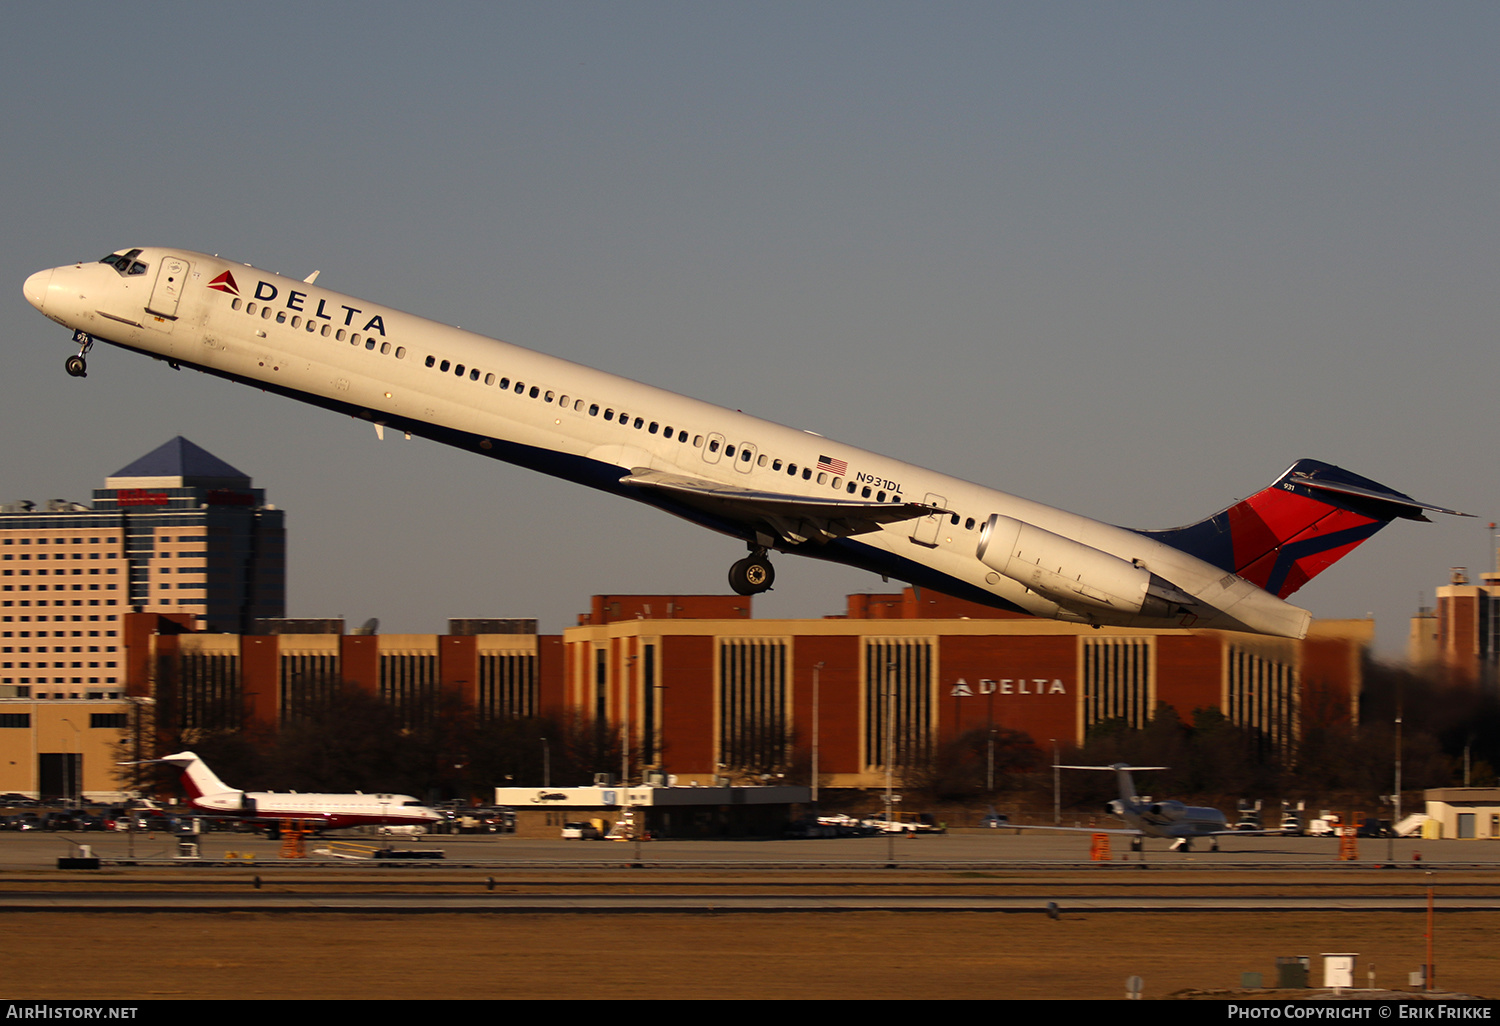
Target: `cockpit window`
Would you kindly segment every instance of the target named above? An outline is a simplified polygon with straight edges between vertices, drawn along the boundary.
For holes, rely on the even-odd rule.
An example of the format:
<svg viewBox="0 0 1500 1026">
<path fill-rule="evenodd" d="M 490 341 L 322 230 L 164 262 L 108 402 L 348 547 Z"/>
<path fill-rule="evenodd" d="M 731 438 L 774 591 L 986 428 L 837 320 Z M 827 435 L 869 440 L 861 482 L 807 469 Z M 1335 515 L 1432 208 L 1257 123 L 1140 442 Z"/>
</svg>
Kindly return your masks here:
<svg viewBox="0 0 1500 1026">
<path fill-rule="evenodd" d="M 100 263 L 111 265 L 122 275 L 132 276 L 144 274 L 149 266 L 135 259 L 141 254 L 142 249 L 136 248 L 123 253 L 111 253 L 100 259 Z"/>
</svg>

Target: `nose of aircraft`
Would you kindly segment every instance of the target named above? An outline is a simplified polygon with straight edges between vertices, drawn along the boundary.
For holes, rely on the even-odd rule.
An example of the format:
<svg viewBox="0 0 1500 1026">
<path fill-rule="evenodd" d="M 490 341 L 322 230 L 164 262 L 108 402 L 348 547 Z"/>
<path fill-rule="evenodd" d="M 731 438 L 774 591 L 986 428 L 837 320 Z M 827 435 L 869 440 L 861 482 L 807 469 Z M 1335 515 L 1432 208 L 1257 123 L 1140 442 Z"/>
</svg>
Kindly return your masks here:
<svg viewBox="0 0 1500 1026">
<path fill-rule="evenodd" d="M 40 311 L 44 311 L 46 292 L 53 273 L 52 268 L 30 275 L 23 284 L 23 292 L 28 302 Z"/>
</svg>

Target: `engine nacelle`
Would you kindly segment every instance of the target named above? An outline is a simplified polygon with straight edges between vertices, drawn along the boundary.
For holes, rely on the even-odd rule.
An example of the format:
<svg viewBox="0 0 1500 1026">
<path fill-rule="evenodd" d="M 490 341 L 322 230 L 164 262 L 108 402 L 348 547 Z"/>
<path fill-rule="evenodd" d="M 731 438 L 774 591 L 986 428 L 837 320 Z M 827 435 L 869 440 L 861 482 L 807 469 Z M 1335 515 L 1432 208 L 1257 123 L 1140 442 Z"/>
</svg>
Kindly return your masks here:
<svg viewBox="0 0 1500 1026">
<path fill-rule="evenodd" d="M 1142 614 L 1150 616 L 1172 614 L 1168 603 L 1153 597 L 1153 579 L 1161 585 L 1155 590 L 1177 594 L 1177 590 L 1134 563 L 1010 517 L 994 513 L 983 527 L 976 555 L 982 563 L 1065 608 L 1088 615 L 1105 614 L 1105 619 L 1116 620 Z"/>
<path fill-rule="evenodd" d="M 1148 808 L 1151 815 L 1162 820 L 1173 821 L 1183 819 L 1187 812 L 1188 807 L 1181 802 L 1171 800 L 1153 803 Z"/>
</svg>

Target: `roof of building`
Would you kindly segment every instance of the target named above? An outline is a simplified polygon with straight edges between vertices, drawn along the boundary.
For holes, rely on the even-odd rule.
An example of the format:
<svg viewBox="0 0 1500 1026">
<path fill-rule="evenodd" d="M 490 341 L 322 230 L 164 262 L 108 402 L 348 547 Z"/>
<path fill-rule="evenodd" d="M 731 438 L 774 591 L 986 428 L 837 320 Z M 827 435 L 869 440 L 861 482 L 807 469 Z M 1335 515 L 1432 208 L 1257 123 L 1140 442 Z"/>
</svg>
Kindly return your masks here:
<svg viewBox="0 0 1500 1026">
<path fill-rule="evenodd" d="M 249 483 L 249 476 L 181 436 L 177 436 L 112 474 L 110 478 L 180 478 L 235 479 Z"/>
</svg>

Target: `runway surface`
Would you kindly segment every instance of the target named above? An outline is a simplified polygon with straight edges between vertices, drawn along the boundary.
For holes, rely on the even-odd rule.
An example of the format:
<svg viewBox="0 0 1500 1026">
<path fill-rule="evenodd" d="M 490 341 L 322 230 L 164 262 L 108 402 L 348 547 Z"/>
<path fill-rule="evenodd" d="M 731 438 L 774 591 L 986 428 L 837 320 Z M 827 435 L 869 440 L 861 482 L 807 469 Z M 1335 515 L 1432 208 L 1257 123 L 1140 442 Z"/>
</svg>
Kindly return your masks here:
<svg viewBox="0 0 1500 1026">
<path fill-rule="evenodd" d="M 805 841 L 569 842 L 497 836 L 456 836 L 396 841 L 395 849 L 442 852 L 443 860 L 383 861 L 334 857 L 333 851 L 368 854 L 383 843 L 361 838 L 308 840 L 306 858 L 281 858 L 281 843 L 245 834 L 203 834 L 193 858 L 182 858 L 174 836 L 0 834 L 0 911 L 283 911 L 345 913 L 489 912 L 697 913 L 714 912 L 1161 912 L 1174 914 L 1321 910 L 1424 912 L 1430 887 L 1437 911 L 1500 911 L 1500 864 L 1483 841 L 1361 840 L 1358 860 L 1339 860 L 1336 840 L 1274 837 L 1226 839 L 1224 852 L 1167 852 L 1161 843 L 1142 854 L 1119 853 L 1109 862 L 1090 861 L 1087 836 L 974 832 L 911 839 L 859 838 Z M 101 861 L 99 869 L 58 869 L 58 859 L 83 853 L 82 844 Z"/>
</svg>

